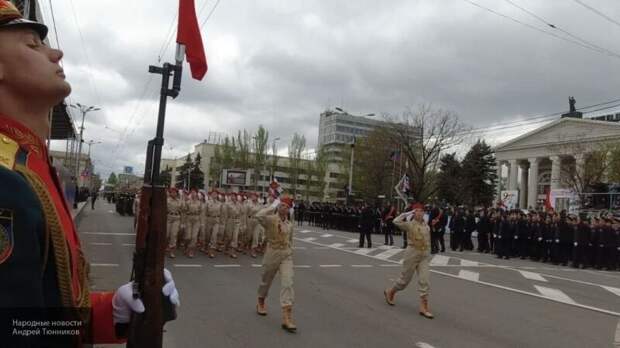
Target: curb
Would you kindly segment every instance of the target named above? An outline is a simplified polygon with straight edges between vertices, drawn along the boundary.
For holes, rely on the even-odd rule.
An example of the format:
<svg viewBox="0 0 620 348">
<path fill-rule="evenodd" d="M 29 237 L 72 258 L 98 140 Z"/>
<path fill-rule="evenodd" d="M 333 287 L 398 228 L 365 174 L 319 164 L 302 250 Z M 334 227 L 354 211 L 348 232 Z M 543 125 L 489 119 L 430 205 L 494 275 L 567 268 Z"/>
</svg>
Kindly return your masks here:
<svg viewBox="0 0 620 348">
<path fill-rule="evenodd" d="M 78 205 L 77 209 L 72 210 L 71 214 L 75 225 L 76 225 L 79 223 L 81 216 L 81 214 L 88 202 L 88 199 L 87 201 L 78 203 Z"/>
</svg>

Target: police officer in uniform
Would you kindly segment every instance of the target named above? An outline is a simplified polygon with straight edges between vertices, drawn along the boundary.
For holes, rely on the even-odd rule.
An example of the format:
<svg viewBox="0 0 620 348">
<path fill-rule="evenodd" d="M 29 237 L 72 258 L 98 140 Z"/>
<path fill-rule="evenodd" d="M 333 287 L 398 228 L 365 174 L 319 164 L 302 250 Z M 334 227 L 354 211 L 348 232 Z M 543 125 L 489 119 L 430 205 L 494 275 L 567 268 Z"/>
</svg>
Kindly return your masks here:
<svg viewBox="0 0 620 348">
<path fill-rule="evenodd" d="M 124 339 L 116 336 L 115 325 L 127 325 L 133 311 L 142 312 L 145 306 L 131 296 L 131 282 L 122 286 L 115 292 L 91 292 L 88 277 L 88 266 L 80 245 L 80 240 L 55 169 L 51 164 L 45 142 L 50 130 L 49 118 L 50 110 L 68 96 L 71 89 L 59 64 L 63 55 L 61 51 L 47 47 L 44 42 L 48 29 L 42 24 L 24 19 L 14 5 L 4 0 L 0 0 L 0 282 L 0 307 L 5 315 L 12 315 L 23 320 L 80 321 L 82 325 L 77 335 L 69 334 L 52 337 L 39 335 L 0 337 L 0 347 L 79 347 L 84 343 L 95 344 L 122 343 Z M 172 285 L 166 294 L 174 304 L 178 303 L 178 294 Z M 76 327 L 56 327 L 73 332 Z M 23 308 L 30 308 L 34 312 L 25 312 Z M 168 272 L 166 279 L 171 280 Z"/>
</svg>

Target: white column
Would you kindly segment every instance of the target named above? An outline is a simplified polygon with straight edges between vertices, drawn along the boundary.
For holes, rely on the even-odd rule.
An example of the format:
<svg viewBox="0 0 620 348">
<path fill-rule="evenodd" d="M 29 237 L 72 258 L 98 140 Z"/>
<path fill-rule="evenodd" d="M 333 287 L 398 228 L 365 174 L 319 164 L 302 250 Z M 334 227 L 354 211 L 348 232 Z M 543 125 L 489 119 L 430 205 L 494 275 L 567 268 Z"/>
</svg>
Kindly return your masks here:
<svg viewBox="0 0 620 348">
<path fill-rule="evenodd" d="M 498 201 L 501 196 L 501 191 L 502 175 L 502 171 L 503 165 L 501 161 L 497 161 L 497 179 L 496 196 Z"/>
<path fill-rule="evenodd" d="M 562 186 L 560 185 L 561 167 L 561 160 L 559 156 L 551 156 L 550 159 L 552 161 L 551 176 L 551 189 L 558 189 Z"/>
<path fill-rule="evenodd" d="M 536 205 L 538 193 L 538 177 L 539 173 L 538 162 L 537 158 L 530 158 L 528 159 L 530 166 L 528 181 L 528 193 L 527 200 L 528 208 L 531 207 L 536 209 Z"/>
<path fill-rule="evenodd" d="M 576 182 L 579 189 L 579 191 L 583 191 L 584 187 L 583 186 L 584 182 L 585 168 L 585 154 L 581 153 L 582 154 L 578 154 L 574 155 L 575 161 Z"/>
<path fill-rule="evenodd" d="M 527 165 L 526 163 L 522 163 L 520 167 L 521 169 L 521 176 L 519 188 L 519 207 L 522 209 L 527 209 L 527 198 L 528 194 L 527 190 L 528 178 L 528 170 Z"/>
<path fill-rule="evenodd" d="M 517 173 L 518 169 L 517 160 L 515 159 L 516 160 L 511 160 L 509 161 L 510 165 L 509 176 L 509 190 L 517 190 L 518 186 L 517 185 Z"/>
</svg>

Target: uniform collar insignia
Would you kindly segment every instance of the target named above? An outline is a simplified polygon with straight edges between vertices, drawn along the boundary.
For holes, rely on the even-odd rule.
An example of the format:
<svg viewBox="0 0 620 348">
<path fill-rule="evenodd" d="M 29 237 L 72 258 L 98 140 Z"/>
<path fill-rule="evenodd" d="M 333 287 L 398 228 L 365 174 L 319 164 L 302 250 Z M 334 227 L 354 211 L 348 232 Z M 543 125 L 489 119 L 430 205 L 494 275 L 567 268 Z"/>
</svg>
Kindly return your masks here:
<svg viewBox="0 0 620 348">
<path fill-rule="evenodd" d="M 13 250 L 13 245 L 14 241 L 13 236 L 13 211 L 5 209 L 0 209 L 0 264 L 4 263 L 11 255 Z"/>
<path fill-rule="evenodd" d="M 0 133 L 11 138 L 27 151 L 33 153 L 42 158 L 47 157 L 47 151 L 46 147 L 43 143 L 43 141 L 28 128 L 24 125 L 16 120 L 10 118 L 2 115 L 0 115 Z"/>
</svg>

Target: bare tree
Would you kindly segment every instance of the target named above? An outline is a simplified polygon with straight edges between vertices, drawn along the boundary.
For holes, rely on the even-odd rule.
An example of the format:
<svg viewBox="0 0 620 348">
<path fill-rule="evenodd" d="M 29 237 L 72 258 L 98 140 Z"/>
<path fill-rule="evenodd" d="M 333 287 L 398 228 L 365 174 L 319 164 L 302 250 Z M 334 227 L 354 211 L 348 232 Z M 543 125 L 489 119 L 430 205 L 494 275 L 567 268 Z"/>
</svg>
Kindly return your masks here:
<svg viewBox="0 0 620 348">
<path fill-rule="evenodd" d="M 400 147 L 407 163 L 406 167 L 411 181 L 411 189 L 414 199 L 424 201 L 435 194 L 437 190 L 436 179 L 440 156 L 443 152 L 461 143 L 469 132 L 467 127 L 461 122 L 455 113 L 423 104 L 419 106 L 415 112 L 410 107 L 399 117 L 385 114 L 384 117 L 387 122 L 387 126 L 383 128 L 384 135 L 396 149 Z"/>
<path fill-rule="evenodd" d="M 620 142 L 606 142 L 594 144 L 575 141 L 569 142 L 560 137 L 557 142 L 562 144 L 549 146 L 550 151 L 560 156 L 575 158 L 573 162 L 560 166 L 560 181 L 564 187 L 568 188 L 578 196 L 581 208 L 585 208 L 586 201 L 586 194 L 592 192 L 595 187 L 606 181 L 612 182 L 619 177 L 613 168 L 620 167 Z"/>
</svg>

